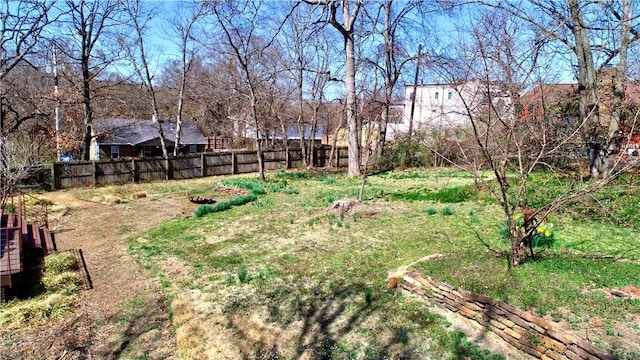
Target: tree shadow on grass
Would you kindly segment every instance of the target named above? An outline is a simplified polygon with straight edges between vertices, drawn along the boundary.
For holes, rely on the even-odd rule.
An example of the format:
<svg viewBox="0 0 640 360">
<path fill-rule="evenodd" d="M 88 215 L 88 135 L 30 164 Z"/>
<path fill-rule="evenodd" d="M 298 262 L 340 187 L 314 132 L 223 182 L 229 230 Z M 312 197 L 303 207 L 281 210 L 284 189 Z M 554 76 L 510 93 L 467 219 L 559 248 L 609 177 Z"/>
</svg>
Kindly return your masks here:
<svg viewBox="0 0 640 360">
<path fill-rule="evenodd" d="M 380 298 L 376 296 L 370 288 L 360 284 L 341 284 L 329 290 L 322 290 L 318 286 L 305 295 L 290 293 L 286 297 L 279 291 L 266 297 L 274 299 L 268 305 L 270 315 L 268 321 L 277 323 L 281 329 L 297 328 L 293 344 L 285 344 L 289 349 L 294 348 L 294 355 L 285 355 L 278 346 L 284 345 L 274 339 L 275 344 L 264 340 L 251 344 L 251 349 L 243 348 L 242 359 L 306 359 L 323 360 L 361 357 L 364 350 L 366 359 L 380 359 L 392 357 L 396 359 L 413 359 L 418 358 L 416 349 L 409 345 L 409 328 L 384 323 L 385 316 L 379 313 L 388 309 Z M 251 330 L 230 320 L 230 326 L 240 339 L 249 339 Z M 380 319 L 372 328 L 368 328 L 367 321 L 374 316 Z M 372 336 L 376 337 L 372 343 L 366 343 Z M 379 335 L 384 332 L 384 336 Z"/>
</svg>

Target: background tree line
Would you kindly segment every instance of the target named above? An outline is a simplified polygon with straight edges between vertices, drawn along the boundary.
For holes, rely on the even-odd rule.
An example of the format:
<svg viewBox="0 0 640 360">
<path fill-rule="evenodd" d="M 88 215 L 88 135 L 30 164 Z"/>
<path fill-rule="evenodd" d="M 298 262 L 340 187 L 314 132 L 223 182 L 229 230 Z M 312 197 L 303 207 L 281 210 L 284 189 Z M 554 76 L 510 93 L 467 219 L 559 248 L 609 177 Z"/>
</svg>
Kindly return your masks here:
<svg viewBox="0 0 640 360">
<path fill-rule="evenodd" d="M 460 3 L 442 0 L 422 1 L 322 1 L 193 1 L 160 3 L 131 0 L 4 1 L 0 11 L 2 19 L 1 66 L 1 111 L 2 147 L 11 145 L 11 153 L 27 162 L 54 159 L 56 149 L 88 160 L 91 141 L 98 135 L 93 123 L 99 117 L 120 117 L 197 122 L 206 135 L 236 139 L 249 138 L 256 150 L 269 146 L 274 132 L 286 133 L 286 127 L 295 124 L 301 132 L 306 125 L 334 136 L 343 128 L 350 148 L 349 176 L 357 176 L 369 147 L 377 160 L 384 156 L 391 105 L 403 102 L 404 85 L 417 82 L 458 84 L 468 80 L 484 79 L 486 85 L 500 82 L 500 91 L 510 96 L 509 114 L 513 115 L 530 105 L 519 100 L 526 91 L 540 84 L 577 81 L 574 116 L 581 125 L 573 138 L 580 148 L 588 148 L 591 171 L 594 178 L 607 171 L 611 158 L 631 127 L 625 91 L 626 82 L 639 72 L 635 60 L 638 10 L 634 1 L 529 1 Z M 408 142 L 446 145 L 450 148 L 436 153 L 458 154 L 462 131 L 447 129 L 430 129 L 429 133 L 409 134 Z M 598 87 L 598 69 L 614 66 L 617 73 L 611 92 Z M 302 144 L 308 162 L 312 142 Z M 605 111 L 601 99 L 606 95 L 610 104 Z M 477 113 L 469 111 L 469 117 L 477 120 Z M 247 139 L 235 146 L 247 146 Z M 473 143 L 473 134 L 465 138 Z"/>
</svg>

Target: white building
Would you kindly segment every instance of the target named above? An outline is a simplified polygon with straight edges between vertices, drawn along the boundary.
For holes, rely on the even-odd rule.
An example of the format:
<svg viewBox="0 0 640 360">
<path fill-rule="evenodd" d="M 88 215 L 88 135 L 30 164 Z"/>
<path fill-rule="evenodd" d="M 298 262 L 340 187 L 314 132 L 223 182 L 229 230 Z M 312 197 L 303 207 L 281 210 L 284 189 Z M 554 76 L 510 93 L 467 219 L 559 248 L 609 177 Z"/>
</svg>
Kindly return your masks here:
<svg viewBox="0 0 640 360">
<path fill-rule="evenodd" d="M 470 116 L 475 116 L 482 109 L 486 110 L 487 88 L 479 81 L 468 81 L 457 84 L 424 84 L 415 86 L 415 104 L 413 104 L 414 92 L 414 85 L 405 85 L 404 104 L 397 106 L 402 108 L 402 115 L 397 117 L 393 120 L 389 121 L 388 130 L 389 139 L 393 139 L 402 134 L 407 134 L 410 128 L 412 105 L 413 107 L 413 132 L 420 132 L 446 129 L 465 126 L 470 124 Z M 492 91 L 493 104 L 498 112 L 504 113 L 506 105 L 510 103 L 509 98 L 503 95 L 498 91 Z"/>
</svg>

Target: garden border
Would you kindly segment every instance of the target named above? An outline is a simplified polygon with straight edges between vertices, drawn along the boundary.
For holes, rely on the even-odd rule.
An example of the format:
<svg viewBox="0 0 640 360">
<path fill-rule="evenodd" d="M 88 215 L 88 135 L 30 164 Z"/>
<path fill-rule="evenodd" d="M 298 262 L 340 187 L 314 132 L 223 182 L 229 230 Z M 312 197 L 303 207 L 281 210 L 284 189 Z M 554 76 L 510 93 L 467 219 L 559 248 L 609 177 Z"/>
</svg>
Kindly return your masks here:
<svg viewBox="0 0 640 360">
<path fill-rule="evenodd" d="M 599 349 L 586 340 L 564 332 L 555 324 L 542 319 L 527 312 L 486 296 L 468 291 L 434 279 L 414 271 L 406 270 L 411 266 L 419 262 L 442 258 L 441 254 L 435 254 L 423 258 L 389 275 L 388 280 L 389 286 L 404 293 L 415 295 L 447 311 L 461 315 L 498 335 L 510 345 L 539 359 L 548 360 L 615 360 L 616 357 Z"/>
</svg>

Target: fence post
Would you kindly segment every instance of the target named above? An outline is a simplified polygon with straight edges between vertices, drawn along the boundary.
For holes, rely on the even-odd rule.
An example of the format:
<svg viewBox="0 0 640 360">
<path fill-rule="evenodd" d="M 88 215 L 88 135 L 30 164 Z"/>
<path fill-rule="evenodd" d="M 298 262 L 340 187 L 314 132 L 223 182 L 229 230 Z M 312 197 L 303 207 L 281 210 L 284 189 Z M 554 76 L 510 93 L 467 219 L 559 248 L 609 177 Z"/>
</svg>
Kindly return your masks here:
<svg viewBox="0 0 640 360">
<path fill-rule="evenodd" d="M 200 176 L 203 177 L 207 176 L 206 175 L 206 163 L 207 159 L 204 152 L 200 154 L 201 160 L 201 172 Z"/>
<path fill-rule="evenodd" d="M 231 169 L 231 173 L 232 175 L 236 174 L 237 170 L 237 157 L 235 152 L 231 152 L 232 158 Z"/>
<path fill-rule="evenodd" d="M 165 158 L 166 176 L 166 180 L 171 180 L 173 179 L 172 168 L 172 164 L 169 158 Z"/>
<path fill-rule="evenodd" d="M 98 170 L 98 166 L 97 161 L 93 161 L 92 164 L 92 182 L 94 187 L 97 186 L 97 179 L 98 173 L 97 175 Z"/>
<path fill-rule="evenodd" d="M 51 173 L 52 177 L 52 190 L 57 190 L 59 187 L 59 183 L 58 178 L 59 176 L 58 163 L 52 163 L 52 169 Z"/>
<path fill-rule="evenodd" d="M 319 163 L 318 150 L 316 146 L 312 146 L 311 157 L 311 165 L 314 167 L 319 167 Z"/>
<path fill-rule="evenodd" d="M 136 159 L 134 158 L 130 161 L 132 161 L 132 180 L 134 183 L 138 183 L 139 181 L 138 169 L 138 165 Z"/>
<path fill-rule="evenodd" d="M 292 150 L 287 147 L 286 152 L 286 169 L 290 169 L 291 167 L 291 160 L 290 151 Z"/>
</svg>

